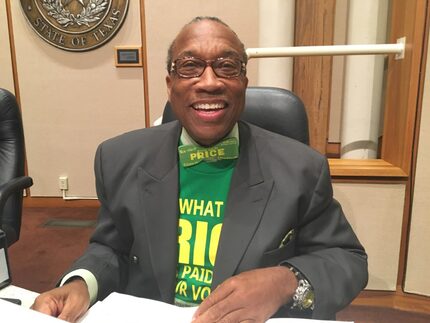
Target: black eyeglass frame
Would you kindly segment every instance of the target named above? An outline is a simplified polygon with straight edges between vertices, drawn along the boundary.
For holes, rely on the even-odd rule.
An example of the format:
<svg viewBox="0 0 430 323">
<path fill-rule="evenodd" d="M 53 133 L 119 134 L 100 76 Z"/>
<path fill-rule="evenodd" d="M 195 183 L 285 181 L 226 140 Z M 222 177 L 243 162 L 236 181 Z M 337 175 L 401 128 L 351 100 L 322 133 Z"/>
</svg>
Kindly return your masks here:
<svg viewBox="0 0 430 323">
<path fill-rule="evenodd" d="M 230 79 L 239 77 L 242 73 L 246 74 L 246 63 L 241 60 L 237 58 L 227 57 L 219 57 L 215 59 L 211 60 L 205 60 L 197 57 L 191 56 L 187 56 L 185 57 L 181 57 L 172 62 L 168 73 L 176 73 L 179 77 L 188 79 L 191 78 L 196 78 L 201 76 L 209 65 L 211 67 L 215 75 L 219 78 L 223 78 Z M 206 64 L 200 74 L 186 75 L 180 74 L 177 70 L 176 66 L 178 61 L 186 60 L 189 59 L 194 59 L 205 63 Z M 240 69 L 237 74 L 229 76 L 220 76 L 217 72 L 213 65 L 215 63 L 226 59 L 231 59 L 240 62 Z"/>
</svg>

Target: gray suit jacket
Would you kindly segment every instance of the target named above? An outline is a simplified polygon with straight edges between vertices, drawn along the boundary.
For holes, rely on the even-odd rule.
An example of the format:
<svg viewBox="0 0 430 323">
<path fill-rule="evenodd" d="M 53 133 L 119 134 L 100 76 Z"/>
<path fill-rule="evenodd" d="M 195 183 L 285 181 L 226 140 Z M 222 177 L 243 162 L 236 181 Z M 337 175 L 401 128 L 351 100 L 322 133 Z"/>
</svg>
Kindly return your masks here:
<svg viewBox="0 0 430 323">
<path fill-rule="evenodd" d="M 277 265 L 287 262 L 302 272 L 314 287 L 316 300 L 313 318 L 333 318 L 335 313 L 350 302 L 367 283 L 367 260 L 366 253 L 353 232 L 338 203 L 333 198 L 329 171 L 326 159 L 310 148 L 298 142 L 240 121 L 240 156 L 233 175 L 214 269 L 212 289 L 230 276 L 252 269 Z M 75 262 L 71 269 L 84 268 L 94 273 L 98 282 L 98 299 L 104 299 L 112 290 L 173 303 L 178 253 L 178 182 L 177 149 L 181 127 L 177 121 L 161 126 L 134 131 L 111 139 L 101 144 L 96 152 L 95 167 L 97 192 L 101 203 L 98 223 L 87 250 L 83 256 Z M 280 248 L 280 243 L 291 229 L 294 233 L 288 243 Z"/>
</svg>

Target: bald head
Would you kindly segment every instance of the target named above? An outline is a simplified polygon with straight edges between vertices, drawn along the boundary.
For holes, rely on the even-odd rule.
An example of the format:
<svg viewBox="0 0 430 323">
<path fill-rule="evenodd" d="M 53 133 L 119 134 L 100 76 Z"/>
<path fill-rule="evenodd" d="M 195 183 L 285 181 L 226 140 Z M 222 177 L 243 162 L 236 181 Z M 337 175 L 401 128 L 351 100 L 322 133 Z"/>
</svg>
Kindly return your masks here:
<svg viewBox="0 0 430 323">
<path fill-rule="evenodd" d="M 244 45 L 235 32 L 224 22 L 220 19 L 216 17 L 208 16 L 198 16 L 193 18 L 190 22 L 183 26 L 182 28 L 170 45 L 168 49 L 166 64 L 167 70 L 169 73 L 173 58 L 173 53 L 176 47 L 178 42 L 184 34 L 189 33 L 190 29 L 197 28 L 199 23 L 204 22 L 212 22 L 218 24 L 227 30 L 233 35 L 236 40 L 241 52 L 241 59 L 246 65 L 247 61 L 247 56 Z"/>
</svg>

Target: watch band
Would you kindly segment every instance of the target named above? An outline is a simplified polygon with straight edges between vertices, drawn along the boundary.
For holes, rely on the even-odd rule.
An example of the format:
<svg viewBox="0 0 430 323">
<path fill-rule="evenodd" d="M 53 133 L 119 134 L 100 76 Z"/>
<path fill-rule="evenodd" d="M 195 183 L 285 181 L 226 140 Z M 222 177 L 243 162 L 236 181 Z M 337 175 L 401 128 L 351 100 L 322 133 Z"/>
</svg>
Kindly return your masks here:
<svg viewBox="0 0 430 323">
<path fill-rule="evenodd" d="M 313 289 L 311 285 L 305 277 L 297 270 L 291 266 L 287 267 L 294 273 L 297 278 L 298 282 L 298 286 L 293 296 L 293 303 L 290 309 L 302 310 L 300 311 L 307 310 L 313 310 L 314 306 L 314 293 Z"/>
</svg>

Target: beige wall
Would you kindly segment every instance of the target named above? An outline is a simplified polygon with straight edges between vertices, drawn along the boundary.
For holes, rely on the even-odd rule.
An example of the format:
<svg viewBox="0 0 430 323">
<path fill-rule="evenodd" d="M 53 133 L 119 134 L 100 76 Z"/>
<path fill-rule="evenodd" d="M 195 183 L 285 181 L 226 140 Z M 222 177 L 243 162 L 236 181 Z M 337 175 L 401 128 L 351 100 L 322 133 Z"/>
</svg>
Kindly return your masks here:
<svg viewBox="0 0 430 323">
<path fill-rule="evenodd" d="M 0 87 L 8 90 L 14 93 L 14 84 L 13 79 L 11 58 L 10 51 L 10 46 L 8 28 L 5 1 L 0 1 Z"/>
<path fill-rule="evenodd" d="M 416 175 L 414 191 L 409 245 L 408 254 L 408 262 L 405 284 L 405 291 L 430 296 L 430 280 L 428 277 L 428 273 L 430 266 L 430 175 L 429 167 L 430 163 L 430 47 L 427 52 L 427 62 L 422 111 L 418 151 Z"/>
<path fill-rule="evenodd" d="M 60 196 L 58 177 L 66 174 L 69 178 L 69 195 L 95 196 L 93 173 L 93 156 L 98 143 L 105 139 L 134 128 L 143 127 L 145 122 L 143 96 L 143 74 L 140 68 L 115 68 L 113 47 L 117 45 L 141 45 L 139 1 L 131 1 L 127 18 L 119 33 L 106 45 L 96 50 L 82 53 L 72 53 L 55 48 L 38 37 L 25 19 L 20 7 L 19 1 L 11 1 L 15 38 L 17 64 L 27 151 L 28 174 L 33 177 L 34 185 L 31 189 L 31 196 Z"/>
<path fill-rule="evenodd" d="M 397 184 L 342 184 L 338 183 L 334 185 L 334 196 L 341 204 L 347 217 L 368 254 L 369 272 L 369 280 L 367 289 L 384 290 L 395 290 L 397 278 L 401 236 L 401 231 L 405 190 L 405 185 Z"/>
</svg>

